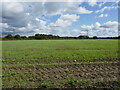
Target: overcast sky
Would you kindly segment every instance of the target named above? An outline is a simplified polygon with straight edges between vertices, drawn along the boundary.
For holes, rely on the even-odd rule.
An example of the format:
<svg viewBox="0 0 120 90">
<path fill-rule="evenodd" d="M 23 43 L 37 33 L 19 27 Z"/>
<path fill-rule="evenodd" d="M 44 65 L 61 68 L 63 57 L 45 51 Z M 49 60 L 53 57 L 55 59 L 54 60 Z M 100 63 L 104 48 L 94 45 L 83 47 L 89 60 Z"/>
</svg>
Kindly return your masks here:
<svg viewBox="0 0 120 90">
<path fill-rule="evenodd" d="M 99 37 L 108 36 L 118 36 L 118 3 L 114 2 L 83 2 L 85 1 L 81 2 L 35 2 L 12 2 L 0 3 L 0 6 L 2 6 L 2 10 L 0 10 L 0 16 L 2 20 L 2 22 L 0 22 L 0 27 L 2 27 L 2 35 L 4 36 L 8 34 L 14 34 L 12 35 L 18 34 L 27 36 L 34 35 L 38 33 L 43 34 L 50 34 L 62 36 L 72 36 L 87 35 L 87 30 L 89 36 L 101 36 Z"/>
</svg>

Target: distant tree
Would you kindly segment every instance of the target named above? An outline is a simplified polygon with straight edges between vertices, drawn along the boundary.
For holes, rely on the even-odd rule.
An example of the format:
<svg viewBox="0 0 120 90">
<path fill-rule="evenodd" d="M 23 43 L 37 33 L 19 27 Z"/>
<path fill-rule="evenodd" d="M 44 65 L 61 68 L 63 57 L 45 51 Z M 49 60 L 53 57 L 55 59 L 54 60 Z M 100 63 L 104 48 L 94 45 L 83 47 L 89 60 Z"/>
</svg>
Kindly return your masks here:
<svg viewBox="0 0 120 90">
<path fill-rule="evenodd" d="M 35 39 L 35 36 L 29 36 L 28 39 Z"/>
<path fill-rule="evenodd" d="M 12 34 L 7 34 L 9 35 L 5 36 L 5 38 L 9 39 L 13 39 L 13 38 Z"/>
<path fill-rule="evenodd" d="M 93 36 L 93 39 L 98 39 L 98 37 L 97 36 Z"/>
<path fill-rule="evenodd" d="M 84 36 L 81 35 L 77 38 L 82 39 L 83 39 Z"/>
<path fill-rule="evenodd" d="M 77 39 L 77 37 L 73 37 L 73 39 Z"/>
<path fill-rule="evenodd" d="M 16 39 L 20 39 L 21 38 L 20 35 L 15 35 L 14 38 Z"/>
<path fill-rule="evenodd" d="M 69 36 L 63 37 L 57 36 L 50 34 L 49 35 L 43 34 L 36 34 L 33 36 L 27 36 L 29 37 L 17 35 L 13 36 L 10 34 L 6 35 L 8 36 L 2 37 L 1 36 L 2 40 L 7 40 L 8 39 L 9 40 L 16 39 L 20 40 L 19 39 L 25 40 L 29 39 L 30 40 L 36 39 L 40 40 L 45 39 L 45 40 L 52 39 L 120 39 L 120 36 L 116 37 L 99 37 L 95 36 L 91 37 L 83 35 L 81 35 L 77 37 L 67 37 Z"/>
<path fill-rule="evenodd" d="M 2 37 L 0 37 L 0 40 L 2 40 Z"/>
<path fill-rule="evenodd" d="M 41 39 L 41 38 L 40 34 L 35 34 L 35 39 Z"/>
<path fill-rule="evenodd" d="M 120 36 L 118 36 L 118 39 L 120 39 Z"/>
<path fill-rule="evenodd" d="M 84 36 L 84 39 L 89 39 L 89 36 Z"/>
<path fill-rule="evenodd" d="M 24 36 L 21 36 L 21 39 L 26 39 L 28 37 Z"/>
<path fill-rule="evenodd" d="M 81 39 L 89 39 L 89 36 L 80 35 L 78 38 Z"/>
</svg>

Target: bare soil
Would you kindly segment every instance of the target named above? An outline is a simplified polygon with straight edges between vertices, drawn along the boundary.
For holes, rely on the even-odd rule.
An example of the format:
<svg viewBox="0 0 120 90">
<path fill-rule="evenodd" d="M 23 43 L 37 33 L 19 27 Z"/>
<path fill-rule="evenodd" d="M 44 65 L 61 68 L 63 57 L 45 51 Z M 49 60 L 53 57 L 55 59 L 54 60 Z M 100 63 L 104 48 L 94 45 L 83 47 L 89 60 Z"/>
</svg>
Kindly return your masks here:
<svg viewBox="0 0 120 90">
<path fill-rule="evenodd" d="M 71 61 L 71 64 L 55 65 L 47 65 L 43 66 L 37 65 L 39 64 L 33 65 L 23 66 L 18 68 L 13 65 L 15 65 L 19 62 L 2 62 L 8 65 L 8 67 L 3 67 L 3 74 L 2 78 L 3 82 L 3 88 L 90 88 L 92 84 L 92 87 L 104 88 L 108 88 L 115 87 L 119 88 L 119 81 L 118 82 L 119 72 L 119 63 L 116 61 L 120 61 L 117 59 L 108 59 L 110 60 L 105 60 L 108 62 L 107 64 L 102 63 L 78 64 L 73 64 Z M 99 85 L 99 82 L 102 82 L 102 84 L 100 83 L 102 86 Z M 83 83 L 86 79 L 87 83 Z M 102 60 L 97 60 L 97 61 L 105 61 L 101 59 Z M 96 60 L 92 60 L 94 63 Z M 115 80 L 118 83 L 116 84 Z M 78 62 L 77 59 L 76 62 Z M 39 63 L 41 62 L 36 62 Z M 74 63 L 74 60 L 73 61 Z M 11 65 L 13 66 L 10 66 Z M 82 83 L 84 84 L 81 84 Z"/>
</svg>

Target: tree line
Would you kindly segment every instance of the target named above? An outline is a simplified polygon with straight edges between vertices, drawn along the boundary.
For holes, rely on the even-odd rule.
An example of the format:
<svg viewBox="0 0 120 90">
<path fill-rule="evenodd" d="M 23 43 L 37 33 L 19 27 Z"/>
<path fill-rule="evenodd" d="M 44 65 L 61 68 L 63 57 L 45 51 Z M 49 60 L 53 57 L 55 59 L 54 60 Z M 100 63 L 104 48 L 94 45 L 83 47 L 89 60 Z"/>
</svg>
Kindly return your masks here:
<svg viewBox="0 0 120 90">
<path fill-rule="evenodd" d="M 29 37 L 25 36 L 15 35 L 13 36 L 12 34 L 8 34 L 7 36 L 0 38 L 0 39 L 5 40 L 43 40 L 56 39 L 119 39 L 120 37 L 120 36 L 118 37 L 99 37 L 95 36 L 91 37 L 83 35 L 81 35 L 77 37 L 62 37 L 49 34 L 50 35 L 42 34 L 36 34 L 33 36 L 27 36 Z"/>
</svg>

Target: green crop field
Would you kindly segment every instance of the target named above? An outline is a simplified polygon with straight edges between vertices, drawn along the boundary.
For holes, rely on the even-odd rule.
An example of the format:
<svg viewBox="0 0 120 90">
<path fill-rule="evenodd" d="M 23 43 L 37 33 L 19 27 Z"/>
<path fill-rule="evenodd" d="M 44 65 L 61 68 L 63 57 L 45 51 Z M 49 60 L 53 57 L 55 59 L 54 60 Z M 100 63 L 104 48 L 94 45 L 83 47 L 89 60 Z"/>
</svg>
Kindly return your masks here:
<svg viewBox="0 0 120 90">
<path fill-rule="evenodd" d="M 26 40 L 6 41 L 2 41 L 2 64 L 3 70 L 2 79 L 3 87 L 6 88 L 10 88 L 14 87 L 21 88 L 19 87 L 26 88 L 64 88 L 77 87 L 81 88 L 86 87 L 106 87 L 111 88 L 109 87 L 114 87 L 118 88 L 119 84 L 118 77 L 118 59 L 119 61 L 118 54 L 120 53 L 118 50 L 118 40 L 100 39 L 93 40 L 93 39 L 88 40 L 83 39 L 85 40 Z"/>
</svg>

